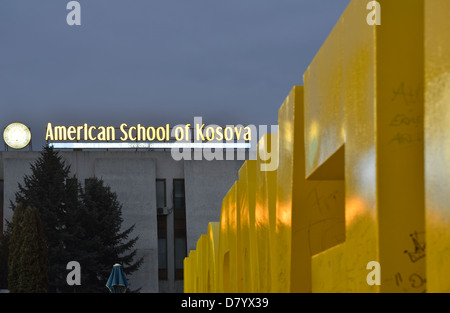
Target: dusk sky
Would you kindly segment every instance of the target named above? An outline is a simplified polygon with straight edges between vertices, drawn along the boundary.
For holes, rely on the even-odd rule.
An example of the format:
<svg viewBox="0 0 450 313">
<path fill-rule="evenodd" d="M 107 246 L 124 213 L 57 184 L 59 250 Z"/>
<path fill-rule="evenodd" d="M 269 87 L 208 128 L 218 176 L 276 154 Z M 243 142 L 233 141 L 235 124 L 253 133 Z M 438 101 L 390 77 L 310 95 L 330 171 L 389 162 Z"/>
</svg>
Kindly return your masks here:
<svg viewBox="0 0 450 313">
<path fill-rule="evenodd" d="M 0 130 L 13 122 L 22 122 L 32 129 L 33 150 L 39 150 L 44 142 L 46 123 L 51 122 L 55 125 L 80 125 L 84 124 L 118 126 L 122 123 L 152 125 L 193 123 L 194 116 L 203 116 L 203 123 L 220 125 L 277 124 L 278 109 L 294 85 L 301 85 L 303 73 L 331 31 L 350 0 L 103 0 L 81 0 L 81 26 L 69 26 L 66 22 L 68 0 L 0 0 Z"/>
</svg>

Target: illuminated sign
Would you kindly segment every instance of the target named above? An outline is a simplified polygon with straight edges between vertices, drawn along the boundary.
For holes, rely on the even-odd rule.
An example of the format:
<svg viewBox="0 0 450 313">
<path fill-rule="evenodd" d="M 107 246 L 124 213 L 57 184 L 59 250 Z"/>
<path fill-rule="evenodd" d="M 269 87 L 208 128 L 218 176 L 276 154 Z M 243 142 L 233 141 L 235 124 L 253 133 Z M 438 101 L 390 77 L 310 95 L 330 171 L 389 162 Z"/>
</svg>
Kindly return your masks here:
<svg viewBox="0 0 450 313">
<path fill-rule="evenodd" d="M 14 149 L 21 149 L 25 147 L 30 143 L 31 137 L 31 133 L 28 127 L 21 123 L 12 123 L 5 128 L 3 135 L 4 140 L 6 144 L 10 147 Z"/>
<path fill-rule="evenodd" d="M 229 126 L 223 127 L 215 125 L 206 125 L 201 122 L 201 118 L 195 118 L 193 127 L 191 124 L 181 125 L 177 125 L 172 128 L 169 123 L 159 127 L 149 126 L 147 127 L 140 124 L 130 126 L 123 122 L 119 127 L 109 126 L 93 126 L 86 123 L 78 126 L 55 126 L 50 123 L 47 124 L 45 139 L 53 148 L 70 149 L 129 149 L 140 148 L 192 148 L 196 149 L 209 148 L 236 148 L 241 149 L 250 148 L 250 142 L 252 139 L 252 130 L 250 126 Z"/>
</svg>

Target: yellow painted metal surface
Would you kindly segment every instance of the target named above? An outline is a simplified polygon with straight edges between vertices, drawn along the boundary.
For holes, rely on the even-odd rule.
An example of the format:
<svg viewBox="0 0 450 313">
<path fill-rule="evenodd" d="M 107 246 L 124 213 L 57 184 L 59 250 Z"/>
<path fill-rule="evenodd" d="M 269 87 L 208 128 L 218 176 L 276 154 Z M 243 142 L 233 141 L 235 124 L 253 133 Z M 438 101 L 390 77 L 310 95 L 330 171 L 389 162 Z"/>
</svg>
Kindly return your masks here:
<svg viewBox="0 0 450 313">
<path fill-rule="evenodd" d="M 239 171 L 238 206 L 239 227 L 238 234 L 238 255 L 240 259 L 238 273 L 238 292 L 259 292 L 259 266 L 257 253 L 258 243 L 256 240 L 255 215 L 256 160 L 248 160 L 243 165 Z"/>
<path fill-rule="evenodd" d="M 382 267 L 382 284 L 380 288 L 382 292 L 422 292 L 426 291 L 425 251 L 417 251 L 417 243 L 424 246 L 425 218 L 424 170 L 424 131 L 423 126 L 424 104 L 424 0 L 398 2 L 384 1 L 384 18 L 389 29 L 380 27 L 377 36 L 377 207 L 379 222 L 379 256 Z M 395 281 L 401 274 L 403 282 Z M 405 124 L 405 119 L 413 122 Z M 398 122 L 401 116 L 403 122 Z"/>
<path fill-rule="evenodd" d="M 207 274 L 208 251 L 207 242 L 207 235 L 201 235 L 197 243 L 196 250 L 197 254 L 196 255 L 196 269 L 197 267 L 196 276 L 196 287 L 195 285 L 196 292 L 202 292 L 200 293 L 206 292 L 207 284 L 206 278 Z"/>
<path fill-rule="evenodd" d="M 320 179 L 333 178 L 337 169 L 327 161 L 334 159 L 340 150 L 344 152 L 345 161 L 340 164 L 345 180 L 345 243 L 313 257 L 313 292 L 375 291 L 376 287 L 366 285 L 366 263 L 377 259 L 376 215 L 375 202 L 376 191 L 375 174 L 375 94 L 376 79 L 375 74 L 375 27 L 367 25 L 365 19 L 358 18 L 366 5 L 360 1 L 353 1 L 349 5 L 334 29 L 321 48 L 304 75 L 305 87 L 305 140 L 307 176 L 311 179 L 317 178 L 314 171 L 321 171 Z M 347 33 L 352 27 L 351 34 Z"/>
<path fill-rule="evenodd" d="M 190 283 L 192 282 L 191 275 L 193 271 L 192 270 L 190 266 L 190 263 L 192 259 L 189 257 L 188 257 L 184 259 L 183 263 L 184 275 L 184 279 L 183 284 L 184 292 L 192 292 L 192 287 L 191 289 Z"/>
<path fill-rule="evenodd" d="M 237 239 L 238 223 L 237 200 L 237 196 L 238 182 L 235 182 L 226 195 L 222 203 L 222 207 L 220 223 L 219 234 L 218 272 L 218 279 L 217 292 L 225 292 L 229 293 L 238 291 L 238 258 Z"/>
<path fill-rule="evenodd" d="M 425 259 L 411 261 L 410 253 L 414 253 L 414 237 L 424 235 L 423 127 L 421 121 L 423 114 L 423 98 L 421 93 L 423 82 L 423 1 L 380 1 L 382 13 L 382 26 L 370 26 L 359 16 L 365 7 L 365 1 L 352 1 L 305 74 L 305 94 L 306 134 L 308 151 L 306 165 L 311 179 L 315 169 L 321 167 L 321 179 L 327 178 L 326 171 L 327 161 L 343 144 L 345 151 L 344 173 L 346 194 L 345 198 L 346 242 L 341 246 L 313 257 L 313 291 L 369 292 L 373 291 L 392 292 L 421 292 L 425 290 Z M 370 261 L 379 261 L 382 271 L 380 287 L 368 285 L 366 279 L 367 271 L 366 266 Z M 330 264 L 328 271 L 329 279 L 325 281 L 322 269 L 325 264 Z M 337 169 L 331 169 L 330 179 Z M 336 74 L 329 80 L 330 72 Z M 420 283 L 410 282 L 416 278 Z M 327 94 L 323 101 L 321 94 Z"/>
<path fill-rule="evenodd" d="M 255 226 L 257 247 L 257 256 L 259 271 L 256 275 L 259 277 L 259 285 L 255 288 L 260 292 L 266 293 L 273 291 L 274 281 L 276 281 L 279 272 L 275 262 L 276 260 L 274 250 L 275 252 L 276 216 L 276 198 L 277 170 L 271 171 L 262 171 L 261 169 L 265 162 L 258 157 L 256 164 L 256 180 L 254 183 L 256 187 L 255 206 Z M 272 145 L 277 145 L 278 134 L 265 134 L 258 143 L 258 147 L 263 155 L 262 159 L 267 160 L 268 156 L 265 153 L 272 150 Z"/>
<path fill-rule="evenodd" d="M 279 132 L 279 164 L 277 176 L 276 229 L 274 251 L 276 261 L 274 265 L 278 274 L 273 282 L 274 292 L 311 292 L 311 256 L 332 246 L 344 240 L 344 218 L 343 209 L 344 185 L 342 181 L 311 181 L 305 180 L 305 157 L 303 91 L 303 87 L 298 86 L 293 88 L 281 107 L 278 114 Z"/>
<path fill-rule="evenodd" d="M 450 124 L 450 21 L 447 16 L 450 11 L 450 2 L 446 0 L 381 0 L 381 26 L 367 25 L 367 0 L 352 0 L 304 74 L 305 87 L 295 86 L 278 111 L 279 134 L 266 134 L 257 144 L 261 152 L 257 160 L 245 162 L 239 172 L 239 179 L 230 189 L 223 201 L 220 222 L 211 223 L 206 236 L 200 237 L 197 247 L 185 260 L 185 292 L 450 292 L 448 277 L 450 257 L 450 202 L 448 187 L 450 172 L 450 140 L 446 130 Z M 380 264 L 381 284 L 371 284 L 368 279 L 371 269 L 367 267 L 372 260 Z M 276 155 L 278 167 L 275 171 L 264 171 L 265 152 L 278 150 Z"/>
<path fill-rule="evenodd" d="M 197 268 L 197 251 L 192 249 L 189 253 L 189 257 L 184 259 L 184 291 L 186 292 L 193 293 L 198 292 L 198 290 L 197 285 L 198 287 L 197 278 L 198 272 L 199 272 Z"/>
<path fill-rule="evenodd" d="M 450 1 L 440 0 L 426 0 L 425 5 L 425 66 L 426 74 L 425 93 L 426 97 L 425 106 L 425 154 L 426 164 L 425 168 L 426 182 L 426 250 L 427 288 L 429 292 L 450 292 L 450 237 L 450 195 L 449 191 L 450 163 L 450 138 L 449 134 L 450 116 L 450 43 L 449 37 L 450 29 L 449 15 L 450 9 Z"/>
<path fill-rule="evenodd" d="M 218 270 L 218 265 L 219 243 L 219 236 L 220 222 L 210 222 L 208 225 L 208 230 L 207 234 L 208 242 L 208 259 L 206 271 L 207 271 L 207 281 L 206 292 L 217 292 Z"/>
</svg>

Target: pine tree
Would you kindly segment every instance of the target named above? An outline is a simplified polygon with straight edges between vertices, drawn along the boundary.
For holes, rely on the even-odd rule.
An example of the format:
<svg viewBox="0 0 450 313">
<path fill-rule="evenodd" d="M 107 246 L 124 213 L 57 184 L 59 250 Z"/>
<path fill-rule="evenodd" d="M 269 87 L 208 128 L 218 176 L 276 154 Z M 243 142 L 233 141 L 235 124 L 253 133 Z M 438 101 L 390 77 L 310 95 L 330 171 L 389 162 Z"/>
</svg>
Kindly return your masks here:
<svg viewBox="0 0 450 313">
<path fill-rule="evenodd" d="M 121 205 L 117 199 L 117 195 L 99 179 L 89 179 L 84 191 L 78 183 L 76 177 L 69 177 L 70 167 L 53 148 L 46 146 L 40 156 L 31 166 L 31 174 L 24 177 L 24 184 L 19 184 L 15 199 L 16 204 L 11 203 L 12 210 L 21 202 L 25 207 L 30 206 L 38 209 L 41 218 L 48 251 L 48 292 L 55 292 L 106 292 L 105 284 L 108 278 L 113 264 L 122 263 L 126 274 L 130 274 L 138 269 L 144 258 L 135 261 L 136 251 L 132 249 L 139 237 L 127 240 L 134 228 L 134 225 L 122 231 L 121 226 L 123 220 L 121 214 Z M 82 268 L 82 286 L 68 286 L 66 282 L 66 264 L 71 261 L 78 261 Z M 16 274 L 13 271 L 11 278 L 13 281 Z"/>
<path fill-rule="evenodd" d="M 7 228 L 7 230 L 2 234 L 0 232 L 0 289 L 7 289 L 8 287 L 7 278 L 8 280 L 8 265 L 9 249 L 8 247 L 9 243 L 10 233 Z"/>
<path fill-rule="evenodd" d="M 82 265 L 83 269 L 90 267 L 90 258 L 97 253 L 95 249 L 96 247 L 93 248 L 92 239 L 86 236 L 84 223 L 88 218 L 86 210 L 80 198 L 81 191 L 81 187 L 76 178 L 71 178 L 66 180 L 66 198 L 64 220 L 64 238 L 63 238 L 65 250 L 66 264 L 71 261 L 76 261 Z M 65 283 L 58 286 L 58 291 L 63 292 L 75 292 L 80 289 L 78 286 L 69 286 Z M 83 270 L 83 285 L 85 276 Z"/>
<path fill-rule="evenodd" d="M 105 284 L 110 274 L 112 265 L 116 263 L 122 264 L 125 274 L 130 274 L 138 269 L 143 261 L 143 257 L 135 261 L 136 254 L 136 250 L 131 250 L 138 239 L 138 236 L 128 240 L 129 236 L 134 229 L 134 225 L 124 230 L 121 230 L 122 220 L 122 205 L 118 202 L 116 193 L 112 192 L 109 186 L 105 186 L 103 180 L 96 178 L 92 178 L 87 181 L 82 197 L 86 212 L 86 218 L 82 224 L 85 230 L 84 233 L 90 244 L 91 257 L 88 262 L 89 266 L 83 271 L 83 277 L 85 284 L 90 286 L 90 291 L 106 292 Z"/>
<path fill-rule="evenodd" d="M 48 282 L 47 261 L 47 248 L 41 220 L 37 208 L 25 207 L 20 203 L 15 209 L 11 228 L 11 236 L 9 241 L 8 278 L 8 288 L 11 293 L 39 293 L 46 292 Z"/>
<path fill-rule="evenodd" d="M 48 249 L 48 269 L 49 283 L 48 290 L 54 292 L 66 285 L 65 275 L 67 262 L 71 261 L 64 243 L 70 236 L 69 230 L 66 228 L 67 208 L 72 206 L 70 203 L 71 199 L 67 191 L 66 180 L 69 178 L 70 166 L 65 163 L 61 156 L 50 147 L 46 146 L 41 153 L 40 157 L 31 166 L 31 174 L 24 177 L 24 184 L 19 184 L 18 191 L 15 196 L 15 204 L 11 203 L 12 208 L 21 202 L 25 207 L 30 206 L 38 209 L 41 218 Z"/>
</svg>

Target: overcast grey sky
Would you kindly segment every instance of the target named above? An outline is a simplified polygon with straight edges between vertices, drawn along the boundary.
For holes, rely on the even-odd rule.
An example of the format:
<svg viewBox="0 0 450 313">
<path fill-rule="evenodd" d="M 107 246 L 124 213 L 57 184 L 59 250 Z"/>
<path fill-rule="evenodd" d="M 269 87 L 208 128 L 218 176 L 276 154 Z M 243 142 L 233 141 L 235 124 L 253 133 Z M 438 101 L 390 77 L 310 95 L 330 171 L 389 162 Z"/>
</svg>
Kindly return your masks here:
<svg viewBox="0 0 450 313">
<path fill-rule="evenodd" d="M 108 125 L 117 126 L 121 123 L 151 125 L 193 123 L 194 116 L 202 116 L 205 124 L 276 124 L 278 109 L 292 87 L 303 83 L 302 75 L 350 1 L 342 0 L 81 0 L 81 26 L 68 26 L 66 22 L 68 0 L 0 0 L 0 130 L 12 122 L 23 122 L 33 130 L 33 150 L 40 150 L 48 121 L 56 125 L 81 125 L 86 122 L 93 125 Z M 0 149 L 5 150 L 2 142 Z"/>
</svg>

